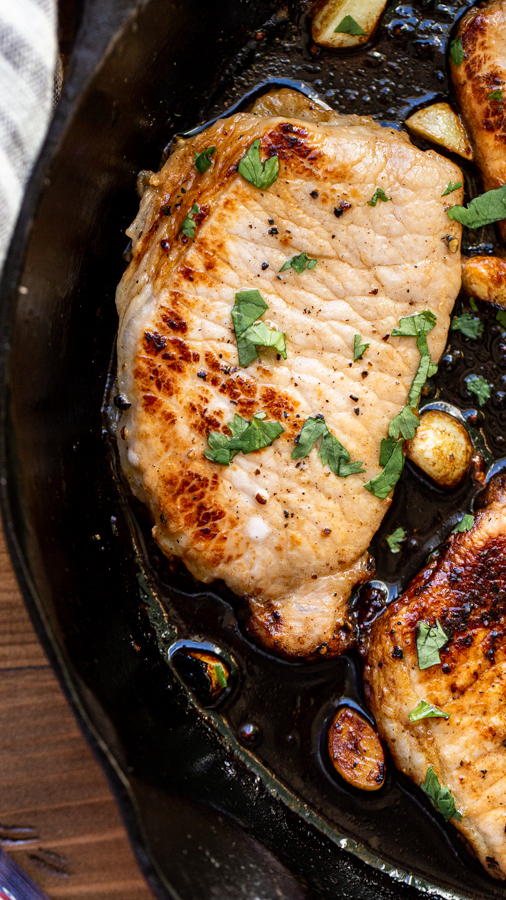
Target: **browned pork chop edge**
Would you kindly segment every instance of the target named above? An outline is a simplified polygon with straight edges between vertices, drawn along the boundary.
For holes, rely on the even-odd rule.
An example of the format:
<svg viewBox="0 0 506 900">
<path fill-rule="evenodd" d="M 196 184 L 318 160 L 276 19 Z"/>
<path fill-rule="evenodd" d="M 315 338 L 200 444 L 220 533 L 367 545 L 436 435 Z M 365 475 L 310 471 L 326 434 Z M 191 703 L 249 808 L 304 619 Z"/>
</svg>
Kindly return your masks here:
<svg viewBox="0 0 506 900">
<path fill-rule="evenodd" d="M 503 798 L 506 781 L 506 474 L 492 480 L 484 497 L 485 507 L 478 512 L 471 531 L 451 535 L 441 552 L 410 584 L 404 594 L 375 622 L 366 645 L 365 689 L 369 704 L 375 716 L 380 736 L 388 743 L 396 765 L 418 785 L 423 782 L 431 764 L 441 784 L 449 787 L 462 820 L 451 820 L 466 837 L 483 864 L 494 878 L 506 878 L 506 803 Z M 449 640 L 440 653 L 441 664 L 419 670 L 416 646 L 418 622 L 434 625 L 439 621 Z M 412 724 L 407 716 L 423 699 L 449 715 L 449 719 L 431 718 Z"/>
</svg>

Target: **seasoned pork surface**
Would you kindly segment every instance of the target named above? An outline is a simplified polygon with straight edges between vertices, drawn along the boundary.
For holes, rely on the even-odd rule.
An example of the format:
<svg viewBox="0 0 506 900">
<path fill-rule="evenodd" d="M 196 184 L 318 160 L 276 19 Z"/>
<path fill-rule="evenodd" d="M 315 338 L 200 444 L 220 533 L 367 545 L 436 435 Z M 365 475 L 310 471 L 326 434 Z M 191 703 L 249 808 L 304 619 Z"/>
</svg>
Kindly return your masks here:
<svg viewBox="0 0 506 900">
<path fill-rule="evenodd" d="M 420 358 L 413 338 L 390 337 L 400 318 L 428 309 L 437 315 L 437 325 L 429 336 L 429 347 L 436 361 L 444 348 L 452 306 L 460 286 L 460 252 L 449 252 L 447 235 L 460 238 L 460 226 L 446 217 L 443 193 L 449 181 L 461 179 L 460 169 L 433 151 L 421 152 L 403 135 L 362 118 L 323 114 L 324 124 L 286 116 L 278 103 L 273 117 L 267 102 L 258 111 L 222 120 L 176 150 L 160 172 L 152 177 L 131 230 L 133 258 L 116 294 L 119 314 L 118 367 L 119 391 L 132 406 L 123 413 L 118 437 L 122 464 L 134 493 L 151 508 L 155 538 L 166 555 L 180 556 L 195 577 L 205 582 L 220 578 L 238 594 L 248 598 L 252 611 L 251 630 L 268 646 L 290 656 L 340 653 L 353 642 L 346 606 L 352 587 L 371 575 L 367 548 L 389 505 L 364 489 L 364 483 L 379 473 L 380 444 L 390 421 L 403 407 Z M 236 292 L 257 289 L 269 307 L 263 321 L 286 333 L 287 360 L 266 349 L 246 368 L 240 368 L 231 316 Z M 208 461 L 204 456 L 210 431 L 227 432 L 235 413 L 249 420 L 257 411 L 285 429 L 269 448 L 246 455 L 239 453 L 228 467 Z M 328 427 L 366 471 L 343 479 L 322 466 L 316 450 L 298 463 L 290 457 L 305 418 L 323 413 Z M 259 190 L 237 173 L 238 163 L 255 139 L 260 140 L 262 158 L 278 154 L 280 175 L 268 190 Z M 279 272 L 284 262 L 303 251 L 319 262 L 312 270 Z M 213 145 L 212 167 L 202 176 L 194 166 L 195 154 Z M 196 203 L 199 208 L 194 240 L 181 234 L 181 225 Z M 354 335 L 370 345 L 363 358 L 354 363 Z M 379 186 L 391 200 L 367 205 Z"/>
<path fill-rule="evenodd" d="M 450 64 L 453 80 L 461 111 L 471 137 L 476 161 L 481 171 L 485 189 L 490 190 L 506 184 L 506 118 L 504 114 L 504 103 L 488 96 L 501 89 L 506 100 L 506 0 L 493 0 L 483 6 L 472 8 L 461 20 L 457 36 L 461 37 L 465 58 L 460 65 Z M 506 239 L 506 219 L 499 224 L 503 239 Z"/>
<path fill-rule="evenodd" d="M 370 635 L 365 673 L 366 692 L 382 738 L 387 741 L 397 766 L 419 785 L 425 780 L 428 767 L 432 765 L 441 785 L 448 786 L 463 820 L 452 820 L 470 842 L 485 867 L 495 877 L 506 878 L 506 633 L 506 475 L 490 483 L 486 507 L 477 514 L 472 530 L 451 536 L 442 552 L 412 582 L 404 595 L 377 620 Z M 419 670 L 416 645 L 417 626 L 420 621 L 435 625 L 438 619 L 449 641 L 440 652 L 441 664 Z M 450 719 L 430 718 L 412 724 L 407 716 L 423 700 L 450 715 Z"/>
</svg>

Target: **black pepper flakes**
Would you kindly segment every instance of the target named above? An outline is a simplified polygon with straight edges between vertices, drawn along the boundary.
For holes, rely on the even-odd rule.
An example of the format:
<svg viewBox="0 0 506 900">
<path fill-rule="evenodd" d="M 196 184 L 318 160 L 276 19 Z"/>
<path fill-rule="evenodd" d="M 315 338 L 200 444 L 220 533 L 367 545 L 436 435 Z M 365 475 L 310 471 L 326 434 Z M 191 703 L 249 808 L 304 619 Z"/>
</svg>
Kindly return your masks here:
<svg viewBox="0 0 506 900">
<path fill-rule="evenodd" d="M 392 658 L 397 659 L 403 659 L 403 651 L 401 647 L 397 646 L 393 648 L 392 653 Z"/>
<path fill-rule="evenodd" d="M 310 197 L 314 199 L 317 199 L 319 195 L 319 192 L 316 190 L 314 190 L 310 192 Z"/>
<path fill-rule="evenodd" d="M 352 207 L 352 204 L 345 200 L 343 200 L 338 207 L 334 208 L 334 215 L 339 218 L 343 213 L 344 212 Z"/>
<path fill-rule="evenodd" d="M 261 265 L 261 268 L 264 272 L 268 267 L 269 269 L 269 264 L 267 262 L 263 262 Z"/>
<path fill-rule="evenodd" d="M 268 230 L 268 234 L 271 235 L 275 235 L 279 234 L 278 228 L 274 226 Z"/>
</svg>

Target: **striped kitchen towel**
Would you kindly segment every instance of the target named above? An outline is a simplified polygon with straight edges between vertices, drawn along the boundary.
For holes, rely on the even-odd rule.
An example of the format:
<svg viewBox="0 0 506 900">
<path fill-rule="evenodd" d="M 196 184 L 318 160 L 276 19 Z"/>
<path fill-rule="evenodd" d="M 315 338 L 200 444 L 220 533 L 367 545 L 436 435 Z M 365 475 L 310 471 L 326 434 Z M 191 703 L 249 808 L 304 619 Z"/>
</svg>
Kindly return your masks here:
<svg viewBox="0 0 506 900">
<path fill-rule="evenodd" d="M 20 868 L 0 847 L 0 900 L 50 900 L 47 896 Z"/>
<path fill-rule="evenodd" d="M 0 270 L 3 264 L 22 200 L 24 188 L 45 136 L 52 111 L 53 91 L 57 53 L 56 0 L 0 0 Z"/>
</svg>

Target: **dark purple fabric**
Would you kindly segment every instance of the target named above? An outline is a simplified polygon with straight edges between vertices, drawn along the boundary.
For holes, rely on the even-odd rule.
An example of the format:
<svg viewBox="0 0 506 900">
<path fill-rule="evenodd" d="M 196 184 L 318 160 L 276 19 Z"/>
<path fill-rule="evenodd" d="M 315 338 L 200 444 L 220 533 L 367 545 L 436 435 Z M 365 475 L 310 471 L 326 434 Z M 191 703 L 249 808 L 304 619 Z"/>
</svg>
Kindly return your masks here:
<svg viewBox="0 0 506 900">
<path fill-rule="evenodd" d="M 0 900 L 50 900 L 47 896 L 4 851 L 0 847 Z"/>
</svg>

